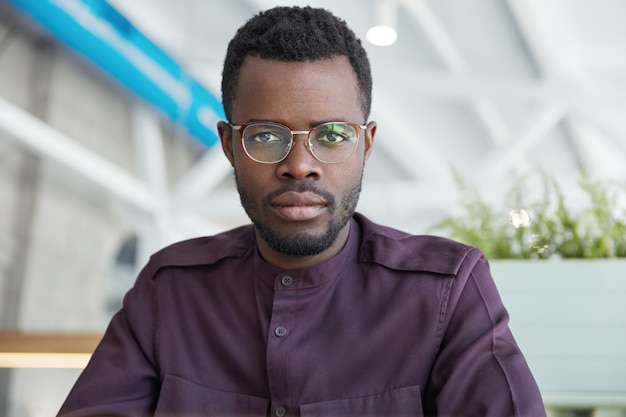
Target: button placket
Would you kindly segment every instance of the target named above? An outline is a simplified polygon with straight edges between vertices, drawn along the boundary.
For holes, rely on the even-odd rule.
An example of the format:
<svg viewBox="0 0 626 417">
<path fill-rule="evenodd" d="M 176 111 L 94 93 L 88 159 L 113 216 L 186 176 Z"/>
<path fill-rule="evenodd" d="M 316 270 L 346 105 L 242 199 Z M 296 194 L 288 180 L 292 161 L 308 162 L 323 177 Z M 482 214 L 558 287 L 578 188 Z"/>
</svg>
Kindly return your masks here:
<svg viewBox="0 0 626 417">
<path fill-rule="evenodd" d="M 297 292 L 287 288 L 286 284 L 292 285 L 295 281 L 289 273 L 284 272 L 274 278 L 274 296 L 268 332 L 266 361 L 267 359 L 268 382 L 272 398 L 270 412 L 271 417 L 285 417 L 290 406 L 289 400 L 291 396 L 291 378 L 289 372 L 289 357 L 293 347 L 290 335 L 295 331 L 295 322 L 298 309 L 298 301 Z"/>
</svg>

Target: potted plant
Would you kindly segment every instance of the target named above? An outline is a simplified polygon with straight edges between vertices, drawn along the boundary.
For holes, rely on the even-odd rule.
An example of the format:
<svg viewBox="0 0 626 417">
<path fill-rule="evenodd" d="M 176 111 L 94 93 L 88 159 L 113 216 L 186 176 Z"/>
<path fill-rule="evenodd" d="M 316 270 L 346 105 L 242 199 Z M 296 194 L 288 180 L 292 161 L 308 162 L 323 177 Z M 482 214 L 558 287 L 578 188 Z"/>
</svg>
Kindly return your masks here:
<svg viewBox="0 0 626 417">
<path fill-rule="evenodd" d="M 578 184 L 589 200 L 589 206 L 575 212 L 567 206 L 565 197 L 556 181 L 542 170 L 524 177 L 506 193 L 503 208 L 494 208 L 483 199 L 476 187 L 468 183 L 455 170 L 454 175 L 462 194 L 459 214 L 448 217 L 431 227 L 429 231 L 442 231 L 451 237 L 482 249 L 489 259 L 603 258 L 626 257 L 626 184 L 591 179 L 586 173 L 582 172 Z M 543 189 L 539 196 L 534 196 L 532 190 Z M 535 187 L 538 179 L 542 187 Z"/>
<path fill-rule="evenodd" d="M 564 194 L 555 180 L 545 172 L 536 172 L 522 179 L 506 193 L 503 207 L 493 207 L 482 198 L 476 187 L 466 182 L 455 171 L 455 178 L 461 189 L 460 213 L 444 219 L 430 228 L 430 232 L 437 231 L 468 244 L 481 248 L 488 257 L 496 285 L 511 316 L 510 326 L 533 371 L 548 407 L 554 409 L 560 407 L 594 409 L 596 414 L 626 409 L 626 185 L 614 182 L 594 180 L 583 172 L 578 183 L 587 199 L 587 206 L 576 210 L 569 207 Z"/>
</svg>

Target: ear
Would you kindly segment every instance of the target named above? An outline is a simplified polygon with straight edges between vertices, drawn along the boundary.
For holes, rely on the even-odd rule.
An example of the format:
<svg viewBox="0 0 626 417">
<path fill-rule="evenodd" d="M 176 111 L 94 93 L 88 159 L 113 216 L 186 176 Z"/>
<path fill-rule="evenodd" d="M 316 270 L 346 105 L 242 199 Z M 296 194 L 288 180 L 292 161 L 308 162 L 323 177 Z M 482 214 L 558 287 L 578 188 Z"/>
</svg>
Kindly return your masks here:
<svg viewBox="0 0 626 417">
<path fill-rule="evenodd" d="M 234 166 L 233 148 L 232 133 L 232 129 L 225 121 L 221 121 L 217 123 L 217 128 L 223 151 L 225 155 L 230 162 L 231 166 Z"/>
<path fill-rule="evenodd" d="M 373 144 L 375 135 L 376 134 L 377 124 L 374 120 L 368 123 L 366 133 L 365 131 L 364 145 L 365 143 L 364 158 L 365 162 L 369 157 L 373 148 Z"/>
</svg>

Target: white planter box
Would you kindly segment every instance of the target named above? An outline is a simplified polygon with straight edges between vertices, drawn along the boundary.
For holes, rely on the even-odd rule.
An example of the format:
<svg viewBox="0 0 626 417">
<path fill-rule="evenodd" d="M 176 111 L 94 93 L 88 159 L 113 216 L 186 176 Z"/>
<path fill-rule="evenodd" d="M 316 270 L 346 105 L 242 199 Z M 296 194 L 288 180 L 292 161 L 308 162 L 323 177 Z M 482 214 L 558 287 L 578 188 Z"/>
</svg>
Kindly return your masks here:
<svg viewBox="0 0 626 417">
<path fill-rule="evenodd" d="M 512 261 L 491 261 L 492 272 L 502 298 L 511 316 L 511 328 L 527 360 L 544 395 L 578 394 L 587 395 L 615 395 L 620 398 L 626 398 L 626 259 L 608 260 Z"/>
</svg>

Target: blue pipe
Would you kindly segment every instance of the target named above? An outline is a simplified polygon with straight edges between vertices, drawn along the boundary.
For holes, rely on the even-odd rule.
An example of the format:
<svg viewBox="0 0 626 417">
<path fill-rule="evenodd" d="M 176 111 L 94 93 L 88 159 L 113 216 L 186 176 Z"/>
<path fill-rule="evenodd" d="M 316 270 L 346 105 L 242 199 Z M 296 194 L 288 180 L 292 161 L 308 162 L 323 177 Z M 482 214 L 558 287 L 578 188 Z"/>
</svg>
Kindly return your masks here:
<svg viewBox="0 0 626 417">
<path fill-rule="evenodd" d="M 133 92 L 162 111 L 174 122 L 184 126 L 189 133 L 207 146 L 212 146 L 218 141 L 216 122 L 225 118 L 223 108 L 220 101 L 198 82 L 191 77 L 180 65 L 146 37 L 129 21 L 105 0 L 8 0 L 6 1 L 33 19 L 58 39 L 84 56 Z"/>
</svg>

